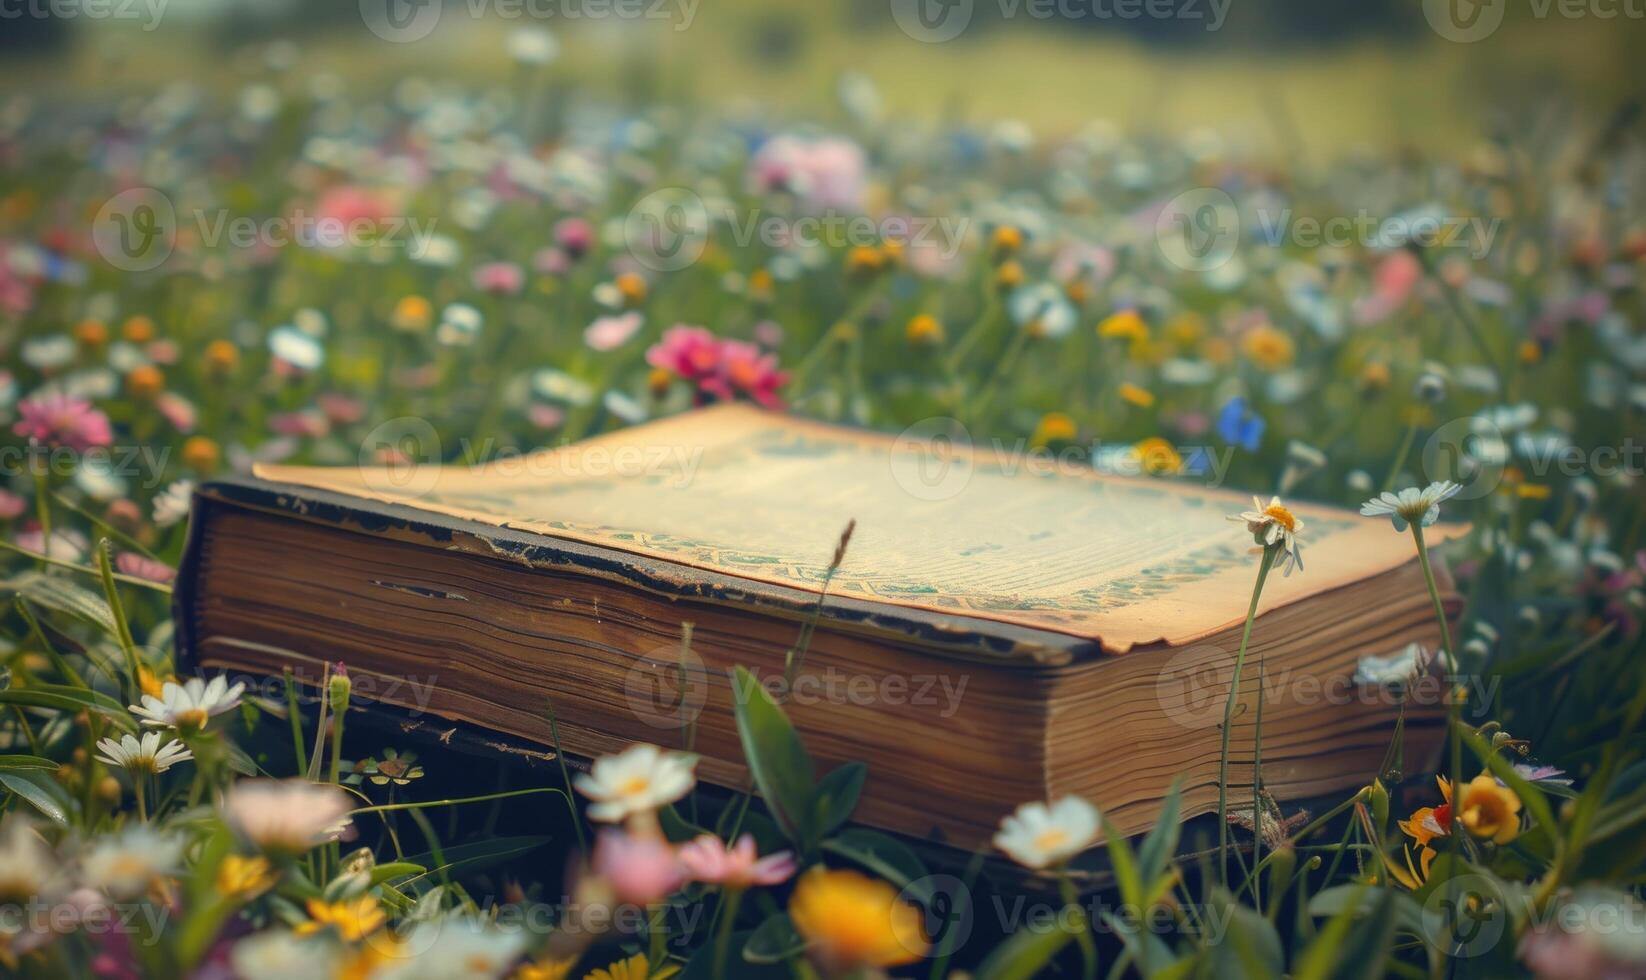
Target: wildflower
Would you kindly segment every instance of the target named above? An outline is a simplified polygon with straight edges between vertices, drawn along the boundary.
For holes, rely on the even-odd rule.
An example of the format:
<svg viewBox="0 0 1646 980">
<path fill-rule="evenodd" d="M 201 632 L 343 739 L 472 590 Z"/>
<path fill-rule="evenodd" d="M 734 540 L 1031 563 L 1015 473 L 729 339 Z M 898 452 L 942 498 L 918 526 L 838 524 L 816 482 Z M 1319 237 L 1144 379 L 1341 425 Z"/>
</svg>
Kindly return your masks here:
<svg viewBox="0 0 1646 980">
<path fill-rule="evenodd" d="M 1437 404 L 1445 400 L 1447 393 L 1447 381 L 1442 370 L 1431 368 L 1425 370 L 1419 377 L 1414 386 L 1414 396 L 1418 401 L 1429 404 Z"/>
<path fill-rule="evenodd" d="M 1093 845 L 1100 835 L 1101 819 L 1096 807 L 1080 796 L 1068 795 L 1050 804 L 1035 802 L 1023 804 L 1002 820 L 1000 830 L 993 839 L 994 845 L 1026 868 L 1039 869 L 1061 864 Z"/>
<path fill-rule="evenodd" d="M 421 333 L 427 330 L 432 322 L 433 312 L 432 306 L 426 298 L 418 295 L 407 295 L 398 300 L 390 319 L 391 325 L 396 329 L 404 332 Z"/>
<path fill-rule="evenodd" d="M 910 963 L 924 957 L 930 945 L 924 933 L 922 911 L 900 899 L 897 890 L 887 883 L 851 870 L 830 870 L 818 864 L 800 878 L 790 898 L 788 912 L 796 931 L 808 941 L 810 950 L 831 973 L 865 968 L 880 969 Z"/>
<path fill-rule="evenodd" d="M 318 845 L 334 838 L 350 807 L 349 796 L 334 786 L 312 783 L 299 779 L 285 780 L 243 780 L 235 783 L 225 794 L 222 805 L 223 818 L 243 839 L 262 850 L 289 855 L 301 854 Z"/>
<path fill-rule="evenodd" d="M 520 957 L 531 934 L 528 929 L 516 928 L 504 930 L 473 916 L 448 915 L 443 918 L 419 923 L 404 940 L 405 952 L 395 958 L 391 964 L 370 973 L 373 980 L 492 980 L 501 976 Z M 374 947 L 382 942 L 381 937 L 372 937 L 369 944 Z"/>
<path fill-rule="evenodd" d="M 1257 544 L 1265 548 L 1281 546 L 1279 560 L 1287 576 L 1294 566 L 1301 571 L 1303 566 L 1297 536 L 1305 525 L 1292 511 L 1285 507 L 1279 497 L 1272 497 L 1268 507 L 1263 506 L 1259 498 L 1253 497 L 1253 511 L 1244 512 L 1229 519 L 1244 521 Z"/>
<path fill-rule="evenodd" d="M 1030 437 L 1031 446 L 1040 447 L 1073 441 L 1077 437 L 1078 427 L 1074 420 L 1066 413 L 1058 412 L 1050 412 L 1041 417 Z"/>
<path fill-rule="evenodd" d="M 154 398 L 164 391 L 165 379 L 161 371 L 152 365 L 144 364 L 134 368 L 126 375 L 125 386 L 128 393 L 135 399 L 148 400 Z"/>
<path fill-rule="evenodd" d="M 995 283 L 1001 290 L 1013 290 L 1022 284 L 1024 277 L 1023 267 L 1016 260 L 1008 260 L 1000 264 L 995 271 Z"/>
<path fill-rule="evenodd" d="M 61 862 L 27 821 L 12 814 L 0 826 L 0 906 L 14 905 L 20 906 L 50 890 L 60 875 Z"/>
<path fill-rule="evenodd" d="M 622 300 L 629 306 L 640 306 L 645 300 L 648 293 L 648 287 L 645 279 L 635 272 L 625 272 L 616 277 L 613 284 Z"/>
<path fill-rule="evenodd" d="M 115 898 L 128 899 L 143 893 L 158 879 L 176 873 L 179 868 L 185 844 L 182 838 L 139 823 L 113 835 L 98 837 L 82 860 L 83 878 L 89 886 L 103 891 Z"/>
<path fill-rule="evenodd" d="M 215 879 L 216 889 L 219 895 L 232 899 L 246 900 L 261 894 L 273 886 L 276 876 L 268 859 L 262 856 L 248 857 L 232 853 L 225 856 L 219 866 Z"/>
<path fill-rule="evenodd" d="M 871 276 L 885 268 L 886 260 L 881 251 L 873 246 L 861 245 L 852 248 L 848 251 L 844 262 L 847 274 L 863 277 Z"/>
<path fill-rule="evenodd" d="M 221 451 L 216 441 L 204 436 L 193 436 L 185 441 L 180 452 L 185 465 L 198 472 L 209 473 L 216 469 L 221 459 Z"/>
<path fill-rule="evenodd" d="M 1144 471 L 1151 474 L 1176 474 L 1182 471 L 1184 463 L 1183 458 L 1169 441 L 1160 437 L 1150 437 L 1137 443 L 1133 448 Z"/>
<path fill-rule="evenodd" d="M 93 319 L 80 321 L 73 330 L 76 341 L 83 346 L 89 348 L 99 348 L 106 344 L 109 338 L 109 332 L 107 328 L 101 321 Z"/>
<path fill-rule="evenodd" d="M 112 428 L 106 415 L 82 400 L 52 389 L 18 403 L 17 408 L 20 418 L 13 427 L 14 434 L 46 445 L 66 447 L 78 452 L 109 445 L 112 441 Z"/>
<path fill-rule="evenodd" d="M 1440 504 L 1461 490 L 1461 486 L 1450 481 L 1438 481 L 1422 489 L 1414 487 L 1403 489 L 1397 494 L 1386 491 L 1377 498 L 1368 501 L 1361 506 L 1360 513 L 1364 516 L 1388 515 L 1396 532 L 1404 532 L 1410 524 L 1416 523 L 1421 527 L 1431 526 L 1440 517 Z"/>
<path fill-rule="evenodd" d="M 906 340 L 912 346 L 936 346 L 944 341 L 944 329 L 941 322 L 935 317 L 928 314 L 920 314 L 910 319 L 905 329 Z"/>
<path fill-rule="evenodd" d="M 140 344 L 147 343 L 155 337 L 155 326 L 153 321 L 150 317 L 143 315 L 135 315 L 130 317 L 122 324 L 121 333 L 123 338 L 127 341 L 134 344 Z"/>
<path fill-rule="evenodd" d="M 1262 369 L 1272 371 L 1285 367 L 1292 363 L 1295 353 L 1295 346 L 1287 334 L 1268 324 L 1261 324 L 1248 332 L 1241 342 L 1241 349 L 1248 359 Z"/>
<path fill-rule="evenodd" d="M 1148 408 L 1153 406 L 1155 402 L 1155 396 L 1149 391 L 1137 385 L 1130 383 L 1122 383 L 1118 389 L 1118 393 L 1122 400 L 1139 408 Z"/>
<path fill-rule="evenodd" d="M 204 359 L 207 370 L 215 375 L 225 375 L 237 366 L 239 358 L 239 350 L 233 342 L 219 338 L 208 344 L 205 350 Z"/>
<path fill-rule="evenodd" d="M 246 937 L 235 944 L 229 956 L 235 976 L 248 980 L 290 980 L 297 977 L 312 977 L 353 976 L 339 972 L 335 945 L 301 937 L 292 931 L 270 930 Z"/>
<path fill-rule="evenodd" d="M 1430 654 L 1419 644 L 1413 641 L 1400 651 L 1386 656 L 1367 655 L 1359 658 L 1353 678 L 1357 684 L 1384 687 L 1396 687 L 1409 684 L 1420 676 L 1430 661 Z"/>
<path fill-rule="evenodd" d="M 476 267 L 473 273 L 473 281 L 475 288 L 492 295 L 505 296 L 517 295 L 524 287 L 524 272 L 518 264 L 506 262 L 490 262 Z"/>
<path fill-rule="evenodd" d="M 176 764 L 193 758 L 191 750 L 181 741 L 168 738 L 162 745 L 160 732 L 150 731 L 142 734 L 140 738 L 125 733 L 118 742 L 111 738 L 104 738 L 97 741 L 98 761 L 114 767 L 123 768 L 137 776 L 162 774 Z"/>
<path fill-rule="evenodd" d="M 1216 422 L 1216 427 L 1219 437 L 1228 444 L 1240 446 L 1248 451 L 1257 451 L 1266 427 L 1266 421 L 1252 407 L 1245 397 L 1237 396 L 1228 400 L 1219 411 Z"/>
<path fill-rule="evenodd" d="M 625 313 L 597 318 L 584 330 L 584 341 L 592 349 L 603 352 L 614 350 L 630 340 L 639 330 L 643 323 L 643 315 L 635 310 Z"/>
<path fill-rule="evenodd" d="M 995 228 L 990 237 L 990 250 L 993 254 L 1001 256 L 1009 256 L 1017 253 L 1021 248 L 1024 242 L 1024 236 L 1022 231 L 1013 225 L 1002 225 Z"/>
<path fill-rule="evenodd" d="M 568 217 L 560 221 L 554 226 L 553 235 L 556 244 L 573 260 L 579 259 L 590 250 L 594 241 L 594 228 L 586 219 L 579 217 Z"/>
<path fill-rule="evenodd" d="M 510 980 L 570 980 L 571 969 L 576 965 L 576 960 L 571 958 L 552 959 L 522 964 L 510 976 Z M 642 979 L 647 975 L 642 973 Z"/>
<path fill-rule="evenodd" d="M 1480 774 L 1463 787 L 1455 807 L 1456 817 L 1466 830 L 1477 838 L 1489 839 L 1499 845 L 1510 843 L 1519 834 L 1521 802 L 1513 791 L 1488 774 Z"/>
<path fill-rule="evenodd" d="M 794 874 L 796 867 L 792 853 L 780 851 L 763 858 L 758 857 L 753 835 L 743 834 L 731 848 L 714 834 L 704 834 L 680 848 L 679 859 L 693 880 L 737 889 L 780 884 Z"/>
<path fill-rule="evenodd" d="M 152 505 L 153 521 L 159 528 L 168 528 L 187 518 L 190 510 L 194 485 L 193 480 L 176 480 L 155 496 Z"/>
<path fill-rule="evenodd" d="M 380 928 L 386 923 L 387 917 L 374 896 L 367 894 L 353 899 L 331 902 L 311 898 L 305 905 L 309 920 L 296 927 L 297 935 L 309 935 L 329 928 L 334 929 L 345 942 L 356 942 Z"/>
<path fill-rule="evenodd" d="M 1417 863 L 1413 862 L 1410 845 L 1403 845 L 1403 864 L 1396 864 L 1392 859 L 1385 855 L 1383 859 L 1386 868 L 1394 879 L 1404 887 L 1410 890 L 1418 890 L 1427 882 L 1432 863 L 1438 852 L 1427 846 L 1420 847 Z"/>
<path fill-rule="evenodd" d="M 673 847 L 666 841 L 654 836 L 629 834 L 619 830 L 606 830 L 599 833 L 591 863 L 592 870 L 606 883 L 621 902 L 643 905 L 656 903 L 678 889 L 686 879 L 686 871 Z"/>
<path fill-rule="evenodd" d="M 1074 329 L 1078 314 L 1061 289 L 1048 281 L 1032 286 L 1018 288 L 1011 293 L 1007 300 L 1007 310 L 1014 322 L 1035 336 L 1054 339 L 1064 337 Z"/>
<path fill-rule="evenodd" d="M 815 214 L 828 211 L 859 212 L 867 189 L 867 158 L 857 143 L 838 138 L 808 139 L 781 134 L 763 143 L 751 159 L 747 181 L 754 193 L 782 192 L 794 195 L 802 210 Z"/>
<path fill-rule="evenodd" d="M 1390 370 L 1387 364 L 1381 361 L 1369 361 L 1362 367 L 1359 377 L 1359 383 L 1363 391 L 1369 394 L 1379 392 L 1387 388 L 1390 382 Z"/>
<path fill-rule="evenodd" d="M 545 29 L 534 27 L 522 27 L 511 31 L 505 44 L 510 57 L 522 66 L 536 67 L 548 64 L 558 56 L 559 44 L 554 35 Z"/>
<path fill-rule="evenodd" d="M 673 326 L 663 332 L 663 338 L 646 351 L 646 364 L 672 372 L 675 376 L 693 382 L 699 382 L 713 375 L 720 365 L 720 339 L 706 328 L 690 326 L 682 323 Z"/>
<path fill-rule="evenodd" d="M 1149 341 L 1149 325 L 1143 322 L 1143 317 L 1135 310 L 1126 309 L 1113 312 L 1097 323 L 1097 335 L 1106 340 L 1123 340 L 1130 344 L 1133 351 L 1140 351 Z"/>
<path fill-rule="evenodd" d="M 27 500 L 21 496 L 5 490 L 0 490 L 0 521 L 12 520 L 24 513 L 27 508 Z"/>
<path fill-rule="evenodd" d="M 174 727 L 181 731 L 198 731 L 204 728 L 209 719 L 237 707 L 245 685 L 237 682 L 231 689 L 225 677 L 219 675 L 208 682 L 200 678 L 191 678 L 184 684 L 166 683 L 160 698 L 144 695 L 141 705 L 130 705 L 130 711 L 141 719 L 144 725 Z"/>
<path fill-rule="evenodd" d="M 603 756 L 595 760 L 589 772 L 578 776 L 574 784 L 580 792 L 595 801 L 589 808 L 589 818 L 601 822 L 614 823 L 636 814 L 648 814 L 685 796 L 695 784 L 695 757 L 663 750 L 653 745 L 640 743 L 616 755 Z"/>
<path fill-rule="evenodd" d="M 679 967 L 673 964 L 662 966 L 654 973 L 646 954 L 640 953 L 596 969 L 589 973 L 583 980 L 665 980 L 679 972 Z"/>
<path fill-rule="evenodd" d="M 325 349 L 317 338 L 293 326 L 282 326 L 271 332 L 268 338 L 270 352 L 279 364 L 292 371 L 301 372 L 313 372 L 323 366 L 325 359 Z"/>
<path fill-rule="evenodd" d="M 459 303 L 452 303 L 443 308 L 435 334 L 436 340 L 441 344 L 448 347 L 462 347 L 471 345 L 479 335 L 484 325 L 483 317 L 479 310 L 469 304 Z"/>
<path fill-rule="evenodd" d="M 30 552 L 69 562 L 79 562 L 88 548 L 88 541 L 82 533 L 73 529 L 53 530 L 48 543 L 41 530 L 36 528 L 16 535 L 14 542 L 18 547 Z"/>
</svg>

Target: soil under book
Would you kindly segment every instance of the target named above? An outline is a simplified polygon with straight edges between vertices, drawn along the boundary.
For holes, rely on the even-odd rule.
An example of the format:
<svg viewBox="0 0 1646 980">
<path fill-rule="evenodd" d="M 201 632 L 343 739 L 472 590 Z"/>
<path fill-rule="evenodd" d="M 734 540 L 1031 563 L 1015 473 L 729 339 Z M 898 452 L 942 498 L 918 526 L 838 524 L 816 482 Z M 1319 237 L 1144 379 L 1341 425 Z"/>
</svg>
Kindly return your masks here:
<svg viewBox="0 0 1646 980">
<path fill-rule="evenodd" d="M 320 679 L 322 664 L 341 661 L 378 700 L 548 745 L 552 702 L 564 750 L 592 757 L 640 740 L 700 753 L 699 777 L 736 788 L 747 780 L 733 715 L 731 670 L 747 666 L 781 699 L 813 755 L 825 766 L 857 759 L 870 767 L 857 820 L 971 847 L 1020 802 L 1082 792 L 1125 832 L 1147 830 L 1174 778 L 1183 779 L 1185 818 L 1215 810 L 1223 708 L 1258 563 L 1247 531 L 1226 517 L 1250 508 L 1250 496 L 1175 480 L 1116 477 L 1038 457 L 859 431 L 740 406 L 720 406 L 473 468 L 453 466 L 259 467 L 255 476 L 201 486 L 176 601 L 181 657 L 188 668 Z M 1263 668 L 1263 783 L 1281 801 L 1362 785 L 1377 773 L 1403 710 L 1406 766 L 1423 766 L 1440 740 L 1446 711 L 1436 689 L 1401 700 L 1352 680 L 1359 658 L 1437 642 L 1439 632 L 1409 537 L 1346 510 L 1299 505 L 1306 571 L 1269 577 L 1250 647 L 1231 744 L 1231 801 L 1249 801 L 1258 662 Z M 785 656 L 814 619 L 810 646 L 785 684 Z M 857 522 L 840 568 L 828 573 L 843 528 Z M 1432 542 L 1458 533 L 1437 525 Z"/>
</svg>

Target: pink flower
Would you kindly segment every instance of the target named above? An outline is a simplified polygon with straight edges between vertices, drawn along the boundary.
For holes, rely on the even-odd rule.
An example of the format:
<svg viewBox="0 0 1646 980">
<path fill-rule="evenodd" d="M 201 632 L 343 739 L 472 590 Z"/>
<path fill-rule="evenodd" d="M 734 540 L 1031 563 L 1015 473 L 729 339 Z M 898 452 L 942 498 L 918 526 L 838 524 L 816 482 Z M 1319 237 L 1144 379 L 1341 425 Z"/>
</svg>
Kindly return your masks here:
<svg viewBox="0 0 1646 980">
<path fill-rule="evenodd" d="M 1354 308 L 1355 318 L 1361 324 L 1376 323 L 1390 316 L 1406 303 L 1423 278 L 1423 269 L 1419 260 L 1410 252 L 1403 249 L 1391 253 L 1379 264 L 1373 275 L 1373 289 L 1372 294 L 1357 301 Z"/>
<path fill-rule="evenodd" d="M 720 363 L 720 340 L 706 328 L 681 324 L 667 330 L 660 341 L 647 351 L 646 360 L 651 366 L 667 370 L 688 381 L 699 382 L 715 375 Z"/>
<path fill-rule="evenodd" d="M 495 295 L 517 295 L 524 287 L 524 272 L 518 264 L 506 262 L 490 262 L 476 267 L 473 273 L 473 281 L 476 288 Z"/>
<path fill-rule="evenodd" d="M 132 552 L 120 552 L 114 560 L 118 570 L 124 574 L 162 584 L 169 584 L 175 577 L 176 571 L 166 564 Z"/>
<path fill-rule="evenodd" d="M 340 223 L 346 227 L 358 223 L 377 226 L 388 216 L 390 205 L 384 196 L 370 189 L 354 185 L 343 185 L 327 189 L 321 196 L 316 204 L 317 217 L 324 221 Z"/>
<path fill-rule="evenodd" d="M 784 135 L 769 140 L 761 146 L 751 161 L 747 179 L 756 193 L 779 191 L 795 194 L 805 210 L 816 212 L 834 210 L 861 211 L 867 182 L 866 156 L 858 145 L 846 139 L 830 138 L 811 140 Z"/>
<path fill-rule="evenodd" d="M 112 431 L 108 417 L 83 400 L 49 390 L 17 404 L 21 419 L 12 427 L 15 434 L 35 441 L 80 451 L 112 443 Z"/>
<path fill-rule="evenodd" d="M 566 412 L 558 406 L 539 403 L 534 403 L 527 408 L 527 416 L 533 425 L 540 429 L 551 430 L 559 427 L 565 420 Z"/>
<path fill-rule="evenodd" d="M 774 353 L 766 353 L 754 344 L 741 341 L 726 340 L 720 345 L 720 362 L 716 376 L 701 383 L 702 388 L 719 397 L 730 399 L 739 390 L 760 404 L 770 408 L 783 408 L 783 400 L 775 393 L 788 379 L 788 374 L 778 369 L 778 356 Z"/>
<path fill-rule="evenodd" d="M 54 530 L 51 536 L 50 548 L 47 550 L 44 536 L 38 526 L 16 534 L 14 541 L 17 547 L 35 554 L 45 554 L 49 557 L 65 561 L 78 562 L 87 550 L 88 545 L 84 535 L 74 530 Z"/>
<path fill-rule="evenodd" d="M 666 842 L 658 838 L 632 836 L 620 831 L 610 830 L 601 833 L 597 840 L 592 862 L 593 871 L 606 881 L 619 901 L 639 905 L 655 904 L 679 888 L 685 881 L 685 871 L 673 848 Z"/>
<path fill-rule="evenodd" d="M 642 325 L 643 316 L 635 310 L 626 313 L 600 317 L 595 320 L 585 329 L 584 336 L 585 341 L 590 348 L 603 352 L 612 350 L 622 345 L 632 338 Z"/>
<path fill-rule="evenodd" d="M 11 520 L 21 515 L 27 509 L 27 502 L 25 498 L 4 490 L 0 490 L 0 520 Z"/>
<path fill-rule="evenodd" d="M 161 414 L 180 432 L 187 434 L 193 432 L 198 420 L 198 413 L 192 402 L 180 395 L 167 391 L 156 397 L 156 406 Z"/>
<path fill-rule="evenodd" d="M 575 260 L 585 254 L 592 246 L 594 238 L 594 228 L 586 219 L 579 217 L 569 217 L 562 220 L 555 225 L 553 233 L 555 242 L 570 257 Z"/>
<path fill-rule="evenodd" d="M 316 404 L 327 419 L 334 424 L 345 425 L 360 421 L 366 415 L 366 406 L 361 400 L 340 394 L 329 393 L 319 395 L 316 399 Z"/>
<path fill-rule="evenodd" d="M 779 884 L 791 877 L 797 868 L 790 851 L 783 851 L 758 859 L 755 841 L 751 835 L 745 833 L 730 849 L 713 834 L 704 834 L 682 847 L 679 853 L 680 862 L 694 880 L 738 889 Z"/>
<path fill-rule="evenodd" d="M 538 250 L 533 257 L 533 268 L 538 272 L 545 275 L 559 275 L 565 272 L 570 268 L 572 261 L 567 252 L 563 248 L 551 246 Z"/>
<path fill-rule="evenodd" d="M 275 433 L 288 436 L 323 437 L 330 432 L 330 424 L 325 415 L 312 410 L 277 414 L 269 417 L 269 428 Z"/>
</svg>

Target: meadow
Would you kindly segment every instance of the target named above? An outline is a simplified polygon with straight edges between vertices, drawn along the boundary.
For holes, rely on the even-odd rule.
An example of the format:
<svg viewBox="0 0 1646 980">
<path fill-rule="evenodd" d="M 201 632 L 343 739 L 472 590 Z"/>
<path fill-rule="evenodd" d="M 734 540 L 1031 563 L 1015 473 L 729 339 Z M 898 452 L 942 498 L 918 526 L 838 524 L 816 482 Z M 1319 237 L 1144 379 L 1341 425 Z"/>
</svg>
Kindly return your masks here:
<svg viewBox="0 0 1646 980">
<path fill-rule="evenodd" d="M 1641 617 L 1646 605 L 1646 336 L 1639 279 L 1646 259 L 1639 125 L 1629 111 L 1498 113 L 1468 133 L 1394 110 L 1356 141 L 1334 139 L 1329 65 L 1266 113 L 1263 139 L 1041 108 L 1021 79 L 958 114 L 914 114 L 919 77 L 880 90 L 877 72 L 840 72 L 781 112 L 750 99 L 665 98 L 656 76 L 628 92 L 569 84 L 556 35 L 526 27 L 462 50 L 478 69 L 375 75 L 284 41 L 246 45 L 209 70 L 213 84 L 172 83 L 156 65 L 111 65 L 122 86 L 0 93 L 0 582 L 8 594 L 0 637 L 0 964 L 17 977 L 443 977 L 976 976 L 1646 976 L 1646 775 Z M 1362 788 L 1311 812 L 1264 798 L 1226 801 L 1218 857 L 1186 857 L 1172 806 L 1146 838 L 1112 836 L 1089 800 L 1024 800 L 985 853 L 937 856 L 849 823 L 856 769 L 801 787 L 774 774 L 809 768 L 780 703 L 750 683 L 738 708 L 754 785 L 742 795 L 698 788 L 690 754 L 646 745 L 594 761 L 591 771 L 475 762 L 356 722 L 354 680 L 337 664 L 320 692 L 177 676 L 169 600 L 194 485 L 257 463 L 481 463 L 732 399 L 899 434 L 930 424 L 1105 470 L 1254 491 L 1252 575 L 1307 574 L 1308 537 L 1285 503 L 1298 498 L 1356 508 L 1407 537 L 1426 571 L 1443 565 L 1466 602 L 1440 645 L 1361 665 L 1360 686 L 1397 692 L 1429 676 L 1457 689 L 1441 773 L 1364 772 Z M 1045 914 L 958 930 L 1019 888 L 1005 864 L 1031 873 Z M 1096 859 L 1114 874 L 1103 899 L 1081 894 L 1071 869 Z M 1442 515 L 1470 532 L 1431 555 L 1422 531 Z M 760 87 L 732 66 L 694 91 Z M 1369 55 L 1350 61 L 1383 79 L 1405 74 Z M 860 60 L 899 72 L 873 45 Z"/>
</svg>

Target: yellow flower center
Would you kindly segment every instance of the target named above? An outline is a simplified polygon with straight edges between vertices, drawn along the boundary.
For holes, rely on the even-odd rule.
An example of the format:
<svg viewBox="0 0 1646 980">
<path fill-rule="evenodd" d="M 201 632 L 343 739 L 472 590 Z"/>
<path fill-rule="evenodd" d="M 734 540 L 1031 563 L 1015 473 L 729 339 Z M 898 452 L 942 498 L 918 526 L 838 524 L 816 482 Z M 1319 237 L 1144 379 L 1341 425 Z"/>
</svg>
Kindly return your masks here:
<svg viewBox="0 0 1646 980">
<path fill-rule="evenodd" d="M 194 730 L 203 728 L 209 719 L 209 713 L 204 708 L 194 708 L 178 712 L 175 718 L 175 723 L 178 728 L 184 730 Z"/>
<path fill-rule="evenodd" d="M 1295 515 L 1287 508 L 1278 504 L 1273 504 L 1266 508 L 1262 513 L 1289 531 L 1296 531 L 1297 523 Z"/>
<path fill-rule="evenodd" d="M 644 793 L 649 787 L 649 780 L 642 776 L 636 775 L 623 782 L 619 788 L 620 795 L 632 796 Z"/>
<path fill-rule="evenodd" d="M 1036 849 L 1045 852 L 1054 850 L 1065 844 L 1070 837 L 1064 829 L 1054 827 L 1042 831 L 1035 837 L 1033 842 Z"/>
</svg>

